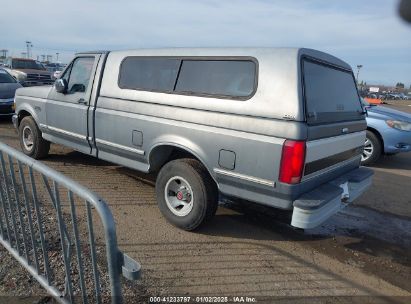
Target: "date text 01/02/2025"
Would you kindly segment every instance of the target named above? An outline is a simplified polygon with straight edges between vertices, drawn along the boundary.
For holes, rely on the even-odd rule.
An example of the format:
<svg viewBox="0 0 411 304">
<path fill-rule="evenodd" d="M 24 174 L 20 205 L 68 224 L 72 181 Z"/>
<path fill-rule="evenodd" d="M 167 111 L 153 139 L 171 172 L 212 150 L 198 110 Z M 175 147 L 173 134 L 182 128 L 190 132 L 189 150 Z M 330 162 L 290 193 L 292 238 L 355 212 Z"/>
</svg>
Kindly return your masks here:
<svg viewBox="0 0 411 304">
<path fill-rule="evenodd" d="M 149 303 L 225 303 L 229 302 L 240 303 L 252 303 L 257 302 L 255 297 L 239 296 L 230 297 L 222 296 L 198 296 L 194 297 L 186 296 L 164 296 L 160 297 L 149 297 Z"/>
</svg>

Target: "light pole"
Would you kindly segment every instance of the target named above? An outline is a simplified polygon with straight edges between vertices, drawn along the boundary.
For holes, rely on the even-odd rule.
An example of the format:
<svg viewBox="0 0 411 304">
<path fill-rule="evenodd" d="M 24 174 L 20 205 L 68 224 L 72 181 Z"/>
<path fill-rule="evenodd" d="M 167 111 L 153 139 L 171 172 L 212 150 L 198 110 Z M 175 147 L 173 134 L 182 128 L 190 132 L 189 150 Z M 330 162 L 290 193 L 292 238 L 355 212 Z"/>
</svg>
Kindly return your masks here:
<svg viewBox="0 0 411 304">
<path fill-rule="evenodd" d="M 359 83 L 359 74 L 360 70 L 363 66 L 364 65 L 357 65 L 357 83 Z"/>
<path fill-rule="evenodd" d="M 26 43 L 27 53 L 26 51 L 27 58 L 31 58 L 31 54 L 30 53 L 31 47 L 33 47 L 32 43 L 29 41 L 24 42 Z"/>
<path fill-rule="evenodd" d="M 360 86 L 359 81 L 359 75 L 360 69 L 364 66 L 362 65 L 357 65 L 357 85 Z M 362 89 L 362 87 L 360 87 L 360 92 Z"/>
</svg>

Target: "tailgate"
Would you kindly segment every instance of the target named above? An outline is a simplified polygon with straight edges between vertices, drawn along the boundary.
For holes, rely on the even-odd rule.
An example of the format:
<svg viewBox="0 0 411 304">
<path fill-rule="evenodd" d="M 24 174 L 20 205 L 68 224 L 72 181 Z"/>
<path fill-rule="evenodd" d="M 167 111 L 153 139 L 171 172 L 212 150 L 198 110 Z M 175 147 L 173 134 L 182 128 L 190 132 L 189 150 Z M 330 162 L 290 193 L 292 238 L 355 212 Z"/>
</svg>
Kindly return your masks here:
<svg viewBox="0 0 411 304">
<path fill-rule="evenodd" d="M 306 159 L 302 182 L 311 177 L 324 173 L 328 171 L 346 166 L 354 162 L 359 164 L 360 162 L 366 135 L 365 131 L 362 131 L 353 133 L 310 141 L 307 142 Z"/>
</svg>

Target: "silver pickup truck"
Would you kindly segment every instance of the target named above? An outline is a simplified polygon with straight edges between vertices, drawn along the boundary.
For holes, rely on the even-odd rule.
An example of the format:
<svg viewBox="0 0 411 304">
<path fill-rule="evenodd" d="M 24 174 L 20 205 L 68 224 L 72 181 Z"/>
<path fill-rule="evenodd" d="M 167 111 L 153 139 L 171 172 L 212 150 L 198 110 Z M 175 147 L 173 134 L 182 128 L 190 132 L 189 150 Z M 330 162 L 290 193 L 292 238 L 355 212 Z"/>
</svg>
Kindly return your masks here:
<svg viewBox="0 0 411 304">
<path fill-rule="evenodd" d="M 359 167 L 365 139 L 366 121 L 351 68 L 348 64 L 328 54 L 310 49 L 286 48 L 183 48 L 179 49 L 148 49 L 106 52 L 90 52 L 77 54 L 53 87 L 19 88 L 15 96 L 16 112 L 12 122 L 18 128 L 22 151 L 33 158 L 43 158 L 48 154 L 50 143 L 58 143 L 90 155 L 143 172 L 158 172 L 156 183 L 157 202 L 162 213 L 174 225 L 187 230 L 193 230 L 211 218 L 216 212 L 220 195 L 292 211 L 291 225 L 304 229 L 315 227 L 358 197 L 371 185 L 373 173 L 370 169 Z"/>
</svg>

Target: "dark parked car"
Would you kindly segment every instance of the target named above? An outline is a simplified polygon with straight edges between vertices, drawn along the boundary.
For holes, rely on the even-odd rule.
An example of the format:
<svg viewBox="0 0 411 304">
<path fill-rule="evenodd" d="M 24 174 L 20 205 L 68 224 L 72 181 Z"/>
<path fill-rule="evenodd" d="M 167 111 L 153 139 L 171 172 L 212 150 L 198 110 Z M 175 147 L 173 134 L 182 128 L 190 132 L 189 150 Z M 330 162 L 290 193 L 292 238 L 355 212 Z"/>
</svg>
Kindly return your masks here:
<svg viewBox="0 0 411 304">
<path fill-rule="evenodd" d="M 23 86 L 15 80 L 6 70 L 0 68 L 0 116 L 8 115 L 12 115 L 14 112 L 14 98 L 16 89 L 17 89 Z"/>
</svg>

